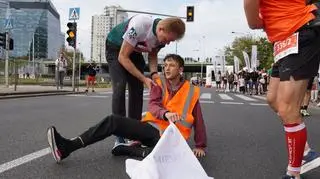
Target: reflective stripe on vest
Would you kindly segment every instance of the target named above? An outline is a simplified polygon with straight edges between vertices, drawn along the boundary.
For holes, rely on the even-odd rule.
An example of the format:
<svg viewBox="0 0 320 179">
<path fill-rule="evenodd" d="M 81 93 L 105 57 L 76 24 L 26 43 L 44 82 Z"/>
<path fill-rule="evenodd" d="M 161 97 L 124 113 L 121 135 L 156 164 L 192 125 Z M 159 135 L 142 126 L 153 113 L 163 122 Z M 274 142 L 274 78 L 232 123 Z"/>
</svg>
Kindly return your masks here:
<svg viewBox="0 0 320 179">
<path fill-rule="evenodd" d="M 191 128 L 192 126 L 193 125 L 187 122 L 186 121 L 188 109 L 190 105 L 192 97 L 193 97 L 194 90 L 194 86 L 190 83 L 189 84 L 189 90 L 188 94 L 187 99 L 184 105 L 182 115 L 181 114 L 182 120 L 178 121 L 177 122 L 184 126 L 188 128 Z M 167 84 L 165 83 L 167 82 L 163 81 L 163 78 L 160 78 L 162 86 L 163 86 L 163 95 L 162 94 L 163 98 L 166 90 L 166 88 L 164 88 L 165 87 L 167 86 L 163 84 Z"/>
</svg>

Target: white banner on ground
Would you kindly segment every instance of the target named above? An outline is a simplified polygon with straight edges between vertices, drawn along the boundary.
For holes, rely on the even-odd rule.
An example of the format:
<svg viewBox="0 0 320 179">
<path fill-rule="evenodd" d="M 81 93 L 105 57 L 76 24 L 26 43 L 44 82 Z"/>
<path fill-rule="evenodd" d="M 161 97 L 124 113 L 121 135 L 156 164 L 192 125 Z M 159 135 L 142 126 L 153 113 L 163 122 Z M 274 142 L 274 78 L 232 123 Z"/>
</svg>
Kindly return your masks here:
<svg viewBox="0 0 320 179">
<path fill-rule="evenodd" d="M 252 45 L 251 60 L 251 68 L 254 70 L 258 69 L 257 68 L 257 45 Z"/>
<path fill-rule="evenodd" d="M 244 58 L 244 59 L 246 66 L 247 69 L 251 69 L 250 60 L 249 55 L 244 51 L 242 51 Z"/>
<path fill-rule="evenodd" d="M 141 161 L 130 159 L 126 159 L 126 171 L 131 179 L 213 179 L 213 177 L 209 177 L 206 173 L 181 134 L 175 125 L 171 123 L 166 130 L 151 153 L 147 157 Z"/>
</svg>

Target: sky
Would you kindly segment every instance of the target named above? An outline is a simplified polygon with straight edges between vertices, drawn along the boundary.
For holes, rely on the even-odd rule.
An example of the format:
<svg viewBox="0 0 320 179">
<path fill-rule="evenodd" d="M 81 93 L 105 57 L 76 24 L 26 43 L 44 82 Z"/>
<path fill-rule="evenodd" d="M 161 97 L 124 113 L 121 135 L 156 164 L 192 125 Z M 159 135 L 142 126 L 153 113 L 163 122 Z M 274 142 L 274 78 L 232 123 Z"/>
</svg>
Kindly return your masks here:
<svg viewBox="0 0 320 179">
<path fill-rule="evenodd" d="M 243 8 L 243 0 L 51 0 L 60 15 L 61 27 L 62 32 L 66 32 L 68 20 L 69 8 L 80 7 L 80 18 L 78 21 L 78 42 L 80 42 L 80 49 L 88 61 L 90 59 L 91 37 L 91 20 L 93 15 L 102 15 L 105 6 L 115 5 L 119 5 L 124 9 L 140 11 L 144 11 L 177 16 L 186 16 L 186 6 L 190 5 L 195 7 L 194 18 L 194 22 L 186 22 L 186 32 L 184 38 L 177 42 L 177 44 L 174 42 L 162 49 L 159 53 L 160 57 L 168 53 L 175 53 L 177 48 L 177 53 L 184 57 L 213 57 L 217 55 L 221 55 L 223 46 L 230 45 L 235 37 L 247 35 L 252 35 L 257 36 L 262 34 L 260 33 L 249 29 L 246 20 Z M 129 12 L 129 17 L 135 15 L 135 14 Z"/>
</svg>

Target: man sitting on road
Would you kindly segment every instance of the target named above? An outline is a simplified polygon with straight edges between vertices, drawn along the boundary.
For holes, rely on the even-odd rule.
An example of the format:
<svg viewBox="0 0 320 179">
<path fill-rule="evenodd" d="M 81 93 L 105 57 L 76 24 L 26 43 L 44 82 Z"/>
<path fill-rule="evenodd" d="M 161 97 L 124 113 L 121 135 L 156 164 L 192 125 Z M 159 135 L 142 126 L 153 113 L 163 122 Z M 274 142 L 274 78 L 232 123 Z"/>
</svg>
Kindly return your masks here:
<svg viewBox="0 0 320 179">
<path fill-rule="evenodd" d="M 77 137 L 73 139 L 67 139 L 61 136 L 53 126 L 48 128 L 47 134 L 48 140 L 54 159 L 59 162 L 67 157 L 74 151 L 92 144 L 104 139 L 112 135 L 123 137 L 128 139 L 140 141 L 145 147 L 135 144 L 118 143 L 112 150 L 112 154 L 117 155 L 125 155 L 139 157 L 145 157 L 150 153 L 164 131 L 169 126 L 170 122 L 174 122 L 185 139 L 188 140 L 191 134 L 192 126 L 194 126 L 194 138 L 196 147 L 192 150 L 197 157 L 205 157 L 206 137 L 206 131 L 199 102 L 200 90 L 198 87 L 194 86 L 188 81 L 183 79 L 182 74 L 184 66 L 183 58 L 178 55 L 170 54 L 164 58 L 164 72 L 165 80 L 158 78 L 156 80 L 156 85 L 152 85 L 149 104 L 148 111 L 141 121 L 133 120 L 125 117 L 114 115 L 110 115 L 106 117 L 100 122 Z"/>
</svg>

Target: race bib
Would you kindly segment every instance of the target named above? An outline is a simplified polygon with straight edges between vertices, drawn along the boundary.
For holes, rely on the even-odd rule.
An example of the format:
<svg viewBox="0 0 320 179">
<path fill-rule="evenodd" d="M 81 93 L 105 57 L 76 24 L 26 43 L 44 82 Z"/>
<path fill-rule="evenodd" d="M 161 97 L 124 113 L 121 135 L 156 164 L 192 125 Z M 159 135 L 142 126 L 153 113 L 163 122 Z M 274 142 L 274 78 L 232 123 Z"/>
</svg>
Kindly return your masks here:
<svg viewBox="0 0 320 179">
<path fill-rule="evenodd" d="M 281 59 L 291 54 L 297 54 L 298 52 L 298 37 L 299 37 L 298 33 L 294 33 L 294 34 L 290 36 L 286 39 L 282 41 L 278 41 L 274 43 L 274 48 L 273 46 L 274 54 L 273 52 L 274 58 L 274 62 L 276 62 Z"/>
</svg>

